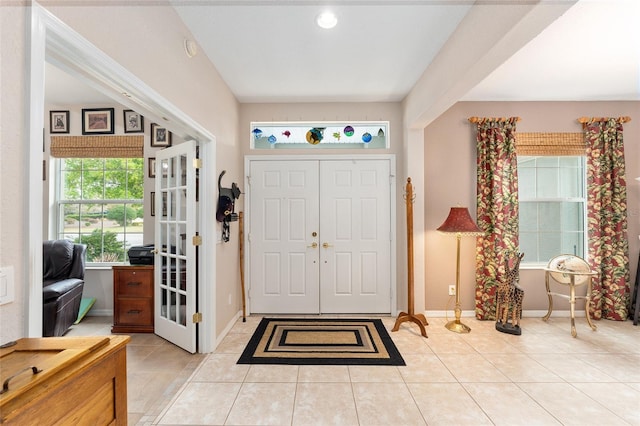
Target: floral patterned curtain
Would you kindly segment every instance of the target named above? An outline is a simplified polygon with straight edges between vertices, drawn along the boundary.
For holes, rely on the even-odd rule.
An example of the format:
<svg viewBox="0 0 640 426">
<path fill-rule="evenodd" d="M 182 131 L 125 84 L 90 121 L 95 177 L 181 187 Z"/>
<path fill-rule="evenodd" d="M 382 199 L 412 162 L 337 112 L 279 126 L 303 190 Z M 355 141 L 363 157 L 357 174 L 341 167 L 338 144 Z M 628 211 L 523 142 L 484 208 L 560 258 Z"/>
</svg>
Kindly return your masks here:
<svg viewBox="0 0 640 426">
<path fill-rule="evenodd" d="M 583 123 L 586 143 L 587 171 L 588 254 L 590 267 L 599 274 L 594 280 L 592 296 L 589 307 L 590 316 L 595 319 L 627 320 L 630 291 L 629 250 L 627 227 L 627 201 L 622 123 L 624 119 L 607 118 L 603 119 L 590 119 Z"/>
<path fill-rule="evenodd" d="M 505 260 L 514 253 L 518 253 L 519 242 L 517 157 L 515 136 L 517 117 L 505 119 L 486 118 L 477 120 L 477 225 L 485 234 L 477 238 L 476 253 L 476 318 L 483 320 L 495 320 L 496 301 L 495 299 L 499 276 L 505 273 Z"/>
</svg>

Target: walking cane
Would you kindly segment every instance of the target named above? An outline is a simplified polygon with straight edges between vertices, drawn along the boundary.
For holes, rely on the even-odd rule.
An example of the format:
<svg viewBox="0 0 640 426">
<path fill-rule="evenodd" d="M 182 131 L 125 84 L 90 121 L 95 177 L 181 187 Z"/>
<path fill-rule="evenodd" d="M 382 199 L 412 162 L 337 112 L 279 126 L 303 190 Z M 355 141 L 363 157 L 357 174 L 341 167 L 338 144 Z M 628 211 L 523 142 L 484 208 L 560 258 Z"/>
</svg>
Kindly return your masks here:
<svg viewBox="0 0 640 426">
<path fill-rule="evenodd" d="M 240 271 L 240 275 L 242 298 L 242 308 L 243 322 L 246 322 L 246 308 L 245 297 L 244 274 L 244 250 L 243 246 L 244 242 L 243 216 L 243 211 L 238 213 L 239 227 L 239 255 Z"/>
</svg>

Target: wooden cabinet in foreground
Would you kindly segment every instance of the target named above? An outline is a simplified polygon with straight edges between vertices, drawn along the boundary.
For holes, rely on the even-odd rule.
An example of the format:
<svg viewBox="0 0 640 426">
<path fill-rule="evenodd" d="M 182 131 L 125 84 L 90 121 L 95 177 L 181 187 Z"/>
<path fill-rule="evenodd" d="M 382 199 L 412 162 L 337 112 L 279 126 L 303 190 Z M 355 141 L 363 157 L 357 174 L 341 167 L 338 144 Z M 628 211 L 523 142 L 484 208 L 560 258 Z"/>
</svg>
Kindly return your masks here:
<svg viewBox="0 0 640 426">
<path fill-rule="evenodd" d="M 130 336 L 120 336 L 77 337 L 24 338 L 16 341 L 14 345 L 0 349 L 0 376 L 3 386 L 0 396 L 0 425 L 50 424 L 65 425 L 127 425 L 126 345 Z"/>
</svg>

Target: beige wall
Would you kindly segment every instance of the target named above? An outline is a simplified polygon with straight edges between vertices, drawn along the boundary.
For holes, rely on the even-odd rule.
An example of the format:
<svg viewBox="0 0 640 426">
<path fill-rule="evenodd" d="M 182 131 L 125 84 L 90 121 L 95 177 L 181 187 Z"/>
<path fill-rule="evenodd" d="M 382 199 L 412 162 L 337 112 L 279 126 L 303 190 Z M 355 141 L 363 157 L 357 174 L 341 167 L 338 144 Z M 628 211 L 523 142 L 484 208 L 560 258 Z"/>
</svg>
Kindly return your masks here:
<svg viewBox="0 0 640 426">
<path fill-rule="evenodd" d="M 216 136 L 218 165 L 240 170 L 242 163 L 238 142 L 238 103 L 212 64 L 202 55 L 189 59 L 183 51 L 183 38 L 191 36 L 171 7 L 139 7 L 133 6 L 75 7 L 48 7 L 50 11 L 91 42 Z M 1 73 L 2 94 L 0 164 L 3 179 L 0 194 L 0 266 L 13 265 L 16 269 L 16 302 L 0 307 L 1 342 L 26 335 L 25 279 L 27 267 L 24 257 L 26 248 L 22 242 L 26 227 L 26 210 L 27 175 L 30 169 L 25 163 L 28 137 L 24 127 L 27 121 L 28 77 L 26 66 L 28 9 L 21 7 L 4 7 L 0 8 L 2 39 Z M 216 264 L 227 266 L 217 271 L 217 333 L 224 329 L 239 309 L 239 279 L 237 251 L 233 252 L 225 248 L 217 252 Z M 233 297 L 232 304 L 227 303 L 230 292 Z M 217 197 L 216 192 L 202 196 Z M 9 183 L 5 176 L 15 176 Z"/>
<path fill-rule="evenodd" d="M 475 126 L 468 122 L 468 118 L 474 116 L 522 117 L 517 126 L 517 132 L 581 132 L 581 126 L 576 119 L 585 116 L 631 116 L 632 121 L 624 125 L 625 154 L 628 189 L 628 229 L 630 244 L 631 279 L 635 279 L 640 243 L 640 183 L 634 179 L 640 175 L 640 102 L 460 102 L 453 106 L 425 129 L 425 175 L 426 271 L 426 310 L 443 310 L 448 303 L 447 286 L 455 282 L 455 239 L 438 233 L 434 230 L 442 224 L 452 206 L 468 206 L 474 218 L 476 211 L 475 190 L 476 178 Z M 475 258 L 475 242 L 473 238 L 463 237 L 461 245 L 461 295 L 463 311 L 474 310 Z M 546 310 L 548 302 L 544 289 L 544 273 L 539 270 L 522 269 L 520 282 L 525 291 L 524 310 Z M 568 309 L 568 305 L 559 301 L 553 305 L 558 309 Z"/>
<path fill-rule="evenodd" d="M 26 32 L 25 27 L 26 9 L 21 7 L 10 7 L 2 5 L 0 9 L 0 93 L 2 97 L 0 106 L 0 267 L 14 266 L 15 299 L 13 303 L 0 306 L 0 343 L 5 343 L 23 336 L 25 332 L 26 315 L 25 302 L 27 267 L 24 257 L 26 253 L 25 232 L 28 226 L 25 202 L 26 182 L 28 167 L 25 160 L 26 156 L 28 136 L 25 131 L 28 86 L 26 64 Z"/>
</svg>

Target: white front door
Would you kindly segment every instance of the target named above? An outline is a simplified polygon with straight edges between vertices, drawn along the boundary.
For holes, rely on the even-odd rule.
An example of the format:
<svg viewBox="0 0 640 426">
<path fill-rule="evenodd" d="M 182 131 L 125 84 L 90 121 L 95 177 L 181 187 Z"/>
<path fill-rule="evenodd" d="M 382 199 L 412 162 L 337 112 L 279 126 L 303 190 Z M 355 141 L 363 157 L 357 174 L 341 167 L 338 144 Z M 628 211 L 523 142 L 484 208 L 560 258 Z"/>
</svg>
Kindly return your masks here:
<svg viewBox="0 0 640 426">
<path fill-rule="evenodd" d="M 154 315 L 156 334 L 192 353 L 196 353 L 196 325 L 193 319 L 196 308 L 196 247 L 193 243 L 193 238 L 196 234 L 196 175 L 194 165 L 196 154 L 196 141 L 190 141 L 156 152 L 155 221 L 155 245 L 156 249 L 154 283 L 155 308 Z"/>
<path fill-rule="evenodd" d="M 391 201 L 390 159 L 378 160 L 250 160 L 249 189 L 249 283 L 250 311 L 256 313 L 391 313 Z"/>
<path fill-rule="evenodd" d="M 319 304 L 318 281 L 319 253 L 317 236 L 319 232 L 318 167 L 318 161 L 253 161 L 251 165 L 250 183 L 251 191 L 251 212 L 249 238 L 250 271 L 251 283 L 250 287 L 251 311 L 261 313 L 317 313 Z"/>
<path fill-rule="evenodd" d="M 322 313 L 389 313 L 391 300 L 390 262 L 391 254 L 390 205 L 390 166 L 388 160 L 357 160 L 353 161 L 322 161 L 320 165 L 320 204 L 321 208 L 320 223 L 321 237 L 320 309 Z"/>
</svg>

